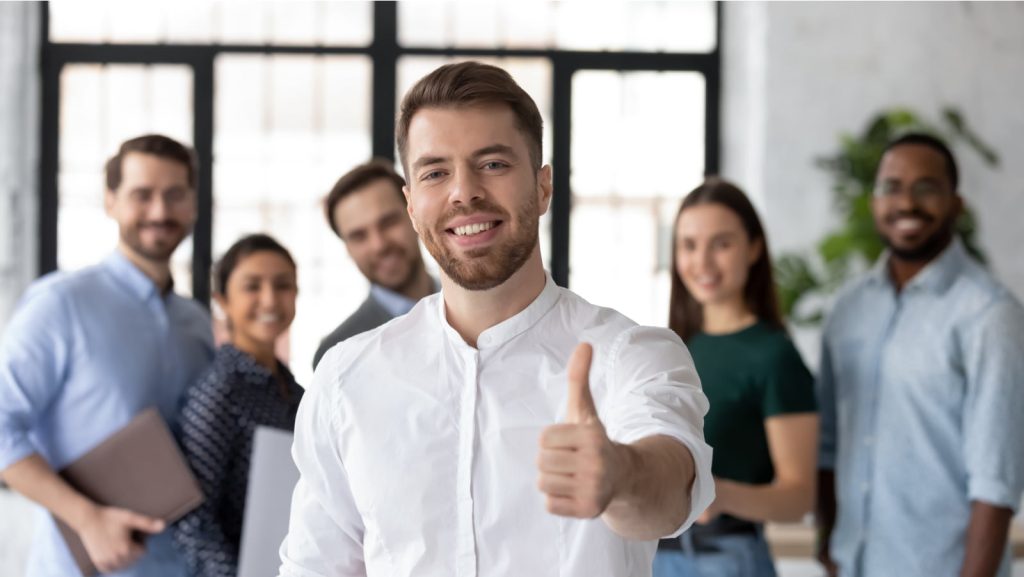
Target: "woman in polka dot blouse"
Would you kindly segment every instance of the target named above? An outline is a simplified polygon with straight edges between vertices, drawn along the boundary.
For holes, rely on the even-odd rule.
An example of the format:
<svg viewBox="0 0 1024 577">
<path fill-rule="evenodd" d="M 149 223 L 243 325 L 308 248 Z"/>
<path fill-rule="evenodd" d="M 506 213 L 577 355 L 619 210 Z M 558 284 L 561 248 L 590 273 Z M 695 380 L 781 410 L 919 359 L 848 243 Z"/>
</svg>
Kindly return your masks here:
<svg viewBox="0 0 1024 577">
<path fill-rule="evenodd" d="M 289 370 L 275 355 L 275 342 L 288 328 L 294 318 L 297 289 L 295 263 L 286 249 L 268 235 L 257 234 L 245 237 L 234 244 L 217 264 L 214 271 L 214 298 L 227 317 L 230 340 L 219 349 L 212 365 L 187 394 L 182 416 L 183 449 L 206 497 L 204 504 L 180 521 L 175 528 L 175 544 L 184 557 L 193 577 L 236 577 L 240 540 L 254 429 L 260 425 L 293 430 L 296 412 L 302 392 Z"/>
</svg>

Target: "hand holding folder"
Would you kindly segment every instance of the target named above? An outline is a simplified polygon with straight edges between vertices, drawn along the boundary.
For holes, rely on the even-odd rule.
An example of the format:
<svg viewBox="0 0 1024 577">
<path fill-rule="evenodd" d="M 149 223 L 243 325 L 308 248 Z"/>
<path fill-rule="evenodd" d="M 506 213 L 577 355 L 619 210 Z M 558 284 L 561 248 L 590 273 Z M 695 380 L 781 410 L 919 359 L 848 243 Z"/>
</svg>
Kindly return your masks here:
<svg viewBox="0 0 1024 577">
<path fill-rule="evenodd" d="M 107 527 L 130 527 L 142 533 L 154 533 L 164 529 L 151 523 L 144 516 L 159 519 L 165 524 L 174 522 L 199 505 L 203 499 L 199 486 L 166 425 L 156 410 L 147 408 L 120 430 L 59 473 L 76 490 L 104 507 L 100 513 L 108 517 Z M 83 575 L 89 577 L 97 574 L 97 570 L 77 533 L 58 519 L 57 525 Z M 128 553 L 140 555 L 142 546 L 140 541 L 139 549 Z"/>
</svg>

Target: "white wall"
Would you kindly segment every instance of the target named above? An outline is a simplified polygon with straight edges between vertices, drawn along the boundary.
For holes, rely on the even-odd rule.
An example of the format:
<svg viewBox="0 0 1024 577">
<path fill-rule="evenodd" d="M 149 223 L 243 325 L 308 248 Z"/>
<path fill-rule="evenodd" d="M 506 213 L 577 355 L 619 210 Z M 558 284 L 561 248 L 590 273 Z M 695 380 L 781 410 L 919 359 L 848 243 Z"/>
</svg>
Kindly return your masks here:
<svg viewBox="0 0 1024 577">
<path fill-rule="evenodd" d="M 38 173 L 39 55 L 39 5 L 35 3 L 1 3 L 0 8 L 0 329 L 4 325 L 19 294 L 35 275 L 36 261 L 36 206 Z"/>
<path fill-rule="evenodd" d="M 723 173 L 748 189 L 762 211 L 774 251 L 811 249 L 833 223 L 829 176 L 813 165 L 815 158 L 836 151 L 839 133 L 859 133 L 873 113 L 892 106 L 907 106 L 938 122 L 940 109 L 949 105 L 960 109 L 969 123 L 1002 157 L 1001 168 L 990 170 L 971 149 L 955 149 L 962 172 L 962 193 L 979 214 L 981 242 L 996 273 L 1024 300 L 1024 261 L 1018 252 L 1024 245 L 1024 85 L 1024 3 L 779 3 L 725 3 L 723 50 Z"/>
<path fill-rule="evenodd" d="M 0 4 L 0 333 L 3 328 L 19 295 L 35 275 L 36 257 L 36 217 L 38 169 L 39 59 L 39 3 L 4 3 Z M 0 489 L 0 576 L 16 576 L 21 574 L 31 530 L 33 508 L 23 499 L 5 489 Z"/>
</svg>

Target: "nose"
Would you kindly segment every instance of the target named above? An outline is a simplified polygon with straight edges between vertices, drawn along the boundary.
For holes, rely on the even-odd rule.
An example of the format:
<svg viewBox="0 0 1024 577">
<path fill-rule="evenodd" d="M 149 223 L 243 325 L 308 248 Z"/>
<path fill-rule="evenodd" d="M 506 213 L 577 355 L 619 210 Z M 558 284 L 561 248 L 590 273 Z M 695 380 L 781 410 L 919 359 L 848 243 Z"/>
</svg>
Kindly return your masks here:
<svg viewBox="0 0 1024 577">
<path fill-rule="evenodd" d="M 166 198 L 163 194 L 155 193 L 152 197 L 147 206 L 147 215 L 150 221 L 159 222 L 166 220 L 170 212 L 168 200 Z"/>
<path fill-rule="evenodd" d="M 383 231 L 375 227 L 368 231 L 366 242 L 367 247 L 372 253 L 377 254 L 381 252 L 385 249 L 387 244 L 384 237 Z"/>
<path fill-rule="evenodd" d="M 469 168 L 457 169 L 452 179 L 452 188 L 450 192 L 450 202 L 457 205 L 462 204 L 469 205 L 484 196 L 484 191 L 478 178 L 474 171 Z"/>
<path fill-rule="evenodd" d="M 700 264 L 703 272 L 710 270 L 713 266 L 713 252 L 708 244 L 706 244 L 696 249 L 697 255 L 697 260 Z"/>
<path fill-rule="evenodd" d="M 275 307 L 277 296 L 272 283 L 266 282 L 261 285 L 259 296 L 259 303 L 262 308 L 270 308 Z"/>
</svg>

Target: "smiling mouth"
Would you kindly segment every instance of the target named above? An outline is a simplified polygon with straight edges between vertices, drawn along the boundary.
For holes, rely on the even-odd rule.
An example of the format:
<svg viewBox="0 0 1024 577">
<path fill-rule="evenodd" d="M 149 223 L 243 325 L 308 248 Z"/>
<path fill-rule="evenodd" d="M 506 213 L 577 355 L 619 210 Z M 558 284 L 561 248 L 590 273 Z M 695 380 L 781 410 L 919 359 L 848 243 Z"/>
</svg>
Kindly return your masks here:
<svg viewBox="0 0 1024 577">
<path fill-rule="evenodd" d="M 497 221 L 489 221 L 456 227 L 447 230 L 456 236 L 463 237 L 472 236 L 483 233 L 496 227 L 501 222 Z"/>
</svg>

